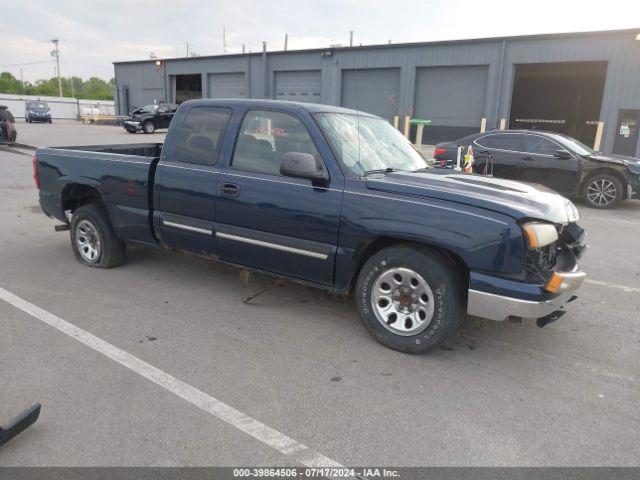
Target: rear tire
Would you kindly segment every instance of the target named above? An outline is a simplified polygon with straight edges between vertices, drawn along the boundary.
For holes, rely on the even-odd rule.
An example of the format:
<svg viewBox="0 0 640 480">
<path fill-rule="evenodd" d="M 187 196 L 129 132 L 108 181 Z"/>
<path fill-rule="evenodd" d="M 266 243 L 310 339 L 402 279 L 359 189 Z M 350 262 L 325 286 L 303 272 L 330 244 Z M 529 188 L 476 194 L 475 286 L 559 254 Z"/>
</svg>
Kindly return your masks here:
<svg viewBox="0 0 640 480">
<path fill-rule="evenodd" d="M 143 123 L 143 129 L 144 133 L 149 134 L 151 134 L 155 132 L 155 127 L 152 121 L 147 121 Z"/>
<path fill-rule="evenodd" d="M 80 207 L 74 212 L 70 226 L 70 235 L 73 250 L 77 260 L 82 264 L 86 266 L 100 268 L 111 268 L 121 265 L 125 259 L 126 249 L 125 244 L 116 237 L 106 210 L 101 204 L 88 204 Z"/>
<path fill-rule="evenodd" d="M 624 188 L 622 183 L 615 175 L 606 174 L 597 174 L 586 181 L 583 191 L 583 198 L 587 205 L 593 208 L 602 209 L 610 209 L 615 207 L 620 203 L 624 196 Z"/>
<path fill-rule="evenodd" d="M 400 352 L 416 354 L 428 352 L 437 348 L 459 328 L 464 317 L 464 298 L 457 271 L 449 261 L 431 250 L 411 245 L 398 245 L 383 249 L 367 260 L 358 276 L 355 295 L 360 317 L 370 334 L 383 345 Z"/>
</svg>

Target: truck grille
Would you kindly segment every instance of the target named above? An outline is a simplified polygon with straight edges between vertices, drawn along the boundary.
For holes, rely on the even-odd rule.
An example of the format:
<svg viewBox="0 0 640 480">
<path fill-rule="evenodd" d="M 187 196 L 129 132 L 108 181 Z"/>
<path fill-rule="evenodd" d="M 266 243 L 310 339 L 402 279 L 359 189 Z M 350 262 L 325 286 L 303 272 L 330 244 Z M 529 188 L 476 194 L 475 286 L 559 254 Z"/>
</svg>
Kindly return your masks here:
<svg viewBox="0 0 640 480">
<path fill-rule="evenodd" d="M 557 242 L 542 248 L 528 252 L 525 264 L 525 270 L 526 282 L 531 283 L 536 283 L 545 282 L 547 277 L 546 274 L 550 271 L 552 271 L 556 263 L 557 251 Z"/>
</svg>

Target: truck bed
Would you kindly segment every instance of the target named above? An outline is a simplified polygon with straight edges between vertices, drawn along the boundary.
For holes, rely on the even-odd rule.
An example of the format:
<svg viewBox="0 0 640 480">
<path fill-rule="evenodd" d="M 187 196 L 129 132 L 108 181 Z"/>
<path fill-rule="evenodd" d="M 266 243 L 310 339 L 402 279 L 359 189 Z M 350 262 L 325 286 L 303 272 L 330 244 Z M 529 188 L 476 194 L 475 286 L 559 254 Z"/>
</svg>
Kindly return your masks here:
<svg viewBox="0 0 640 480">
<path fill-rule="evenodd" d="M 155 171 L 162 149 L 162 144 L 158 143 L 142 144 L 104 145 L 41 148 L 36 151 L 37 172 L 40 185 L 40 204 L 46 214 L 66 223 L 68 221 L 65 211 L 71 209 L 73 198 L 86 195 L 99 198 L 109 213 L 115 233 L 120 238 L 147 244 L 155 244 L 155 239 L 151 219 L 153 207 L 153 182 Z"/>
</svg>

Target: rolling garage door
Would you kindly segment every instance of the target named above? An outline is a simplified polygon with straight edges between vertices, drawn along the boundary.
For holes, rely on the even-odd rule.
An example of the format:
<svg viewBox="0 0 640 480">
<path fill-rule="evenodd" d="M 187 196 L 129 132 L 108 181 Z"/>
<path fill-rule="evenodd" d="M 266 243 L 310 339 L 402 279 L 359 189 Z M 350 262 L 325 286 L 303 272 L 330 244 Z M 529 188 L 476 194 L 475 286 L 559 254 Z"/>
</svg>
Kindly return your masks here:
<svg viewBox="0 0 640 480">
<path fill-rule="evenodd" d="M 321 81 L 321 71 L 281 71 L 275 73 L 275 99 L 281 100 L 320 103 Z"/>
<path fill-rule="evenodd" d="M 392 122 L 393 117 L 398 114 L 398 106 L 400 78 L 400 68 L 382 68 L 379 69 L 342 70 L 342 106 L 359 110 L 379 116 Z"/>
<path fill-rule="evenodd" d="M 431 120 L 431 125 L 425 128 L 423 143 L 434 144 L 441 141 L 454 140 L 475 132 L 479 132 L 481 120 L 485 115 L 484 111 L 487 86 L 488 65 L 478 66 L 428 67 L 417 68 L 415 94 L 415 110 L 414 117 Z"/>
<path fill-rule="evenodd" d="M 209 74 L 208 79 L 209 88 L 208 92 L 209 98 L 246 98 L 245 90 L 246 92 L 245 84 L 244 73 L 221 73 L 219 74 Z"/>
</svg>

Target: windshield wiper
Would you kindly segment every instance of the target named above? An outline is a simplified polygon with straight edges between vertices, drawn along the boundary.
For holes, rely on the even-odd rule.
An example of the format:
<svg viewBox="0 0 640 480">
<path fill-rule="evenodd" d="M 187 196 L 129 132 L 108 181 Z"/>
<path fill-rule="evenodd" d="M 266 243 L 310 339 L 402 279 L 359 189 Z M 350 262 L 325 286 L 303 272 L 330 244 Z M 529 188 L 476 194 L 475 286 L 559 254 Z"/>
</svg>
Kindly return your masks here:
<svg viewBox="0 0 640 480">
<path fill-rule="evenodd" d="M 404 170 L 397 168 L 388 167 L 383 169 L 379 169 L 367 170 L 362 173 L 361 176 L 367 176 L 371 174 L 384 174 L 393 172 L 404 171 Z"/>
</svg>

